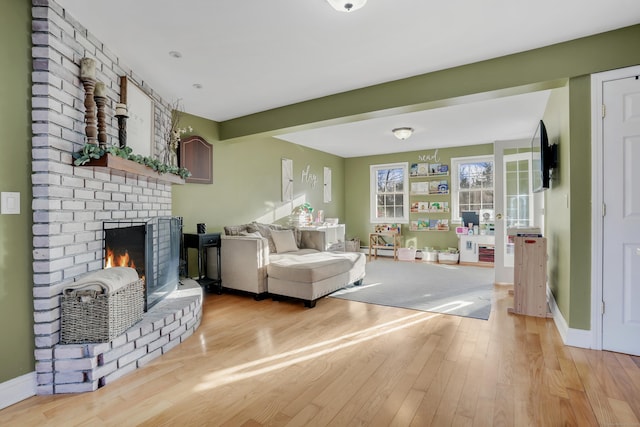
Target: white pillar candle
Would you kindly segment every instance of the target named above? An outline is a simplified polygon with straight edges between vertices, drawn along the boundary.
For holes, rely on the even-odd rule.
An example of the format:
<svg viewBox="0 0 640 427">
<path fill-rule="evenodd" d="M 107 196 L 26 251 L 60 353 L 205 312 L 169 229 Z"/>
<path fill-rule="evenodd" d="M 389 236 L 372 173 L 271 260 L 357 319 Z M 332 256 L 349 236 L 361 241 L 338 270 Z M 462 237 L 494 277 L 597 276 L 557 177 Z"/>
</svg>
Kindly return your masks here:
<svg viewBox="0 0 640 427">
<path fill-rule="evenodd" d="M 98 81 L 95 86 L 94 92 L 94 96 L 103 97 L 107 96 L 106 95 L 106 87 L 104 83 L 100 81 Z"/>
<path fill-rule="evenodd" d="M 81 59 L 80 64 L 80 79 L 96 79 L 96 67 L 95 60 L 91 58 L 85 58 L 87 57 Z"/>
<path fill-rule="evenodd" d="M 128 116 L 127 112 L 127 108 L 126 104 L 122 103 L 117 103 L 115 109 L 115 115 L 118 116 Z"/>
</svg>

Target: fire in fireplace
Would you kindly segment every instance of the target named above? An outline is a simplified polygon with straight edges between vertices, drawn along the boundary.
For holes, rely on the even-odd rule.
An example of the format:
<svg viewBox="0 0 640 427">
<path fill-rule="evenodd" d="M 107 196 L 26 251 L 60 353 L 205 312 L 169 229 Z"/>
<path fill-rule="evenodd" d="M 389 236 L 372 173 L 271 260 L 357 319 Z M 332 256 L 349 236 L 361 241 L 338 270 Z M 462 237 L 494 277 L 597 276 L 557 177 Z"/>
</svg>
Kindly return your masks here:
<svg viewBox="0 0 640 427">
<path fill-rule="evenodd" d="M 135 268 L 141 278 L 145 278 L 145 256 L 147 225 L 132 225 L 129 223 L 118 223 L 104 223 L 104 245 L 105 249 L 104 258 L 104 268 L 116 267 L 117 266 Z M 111 224 L 117 224 L 120 228 L 106 228 Z"/>
<path fill-rule="evenodd" d="M 142 222 L 107 222 L 103 223 L 104 247 L 104 267 L 125 266 L 135 268 L 139 276 L 145 279 L 145 310 L 149 309 L 178 287 L 179 279 L 180 245 L 182 230 L 182 223 L 180 218 L 168 217 L 159 217 Z"/>
</svg>

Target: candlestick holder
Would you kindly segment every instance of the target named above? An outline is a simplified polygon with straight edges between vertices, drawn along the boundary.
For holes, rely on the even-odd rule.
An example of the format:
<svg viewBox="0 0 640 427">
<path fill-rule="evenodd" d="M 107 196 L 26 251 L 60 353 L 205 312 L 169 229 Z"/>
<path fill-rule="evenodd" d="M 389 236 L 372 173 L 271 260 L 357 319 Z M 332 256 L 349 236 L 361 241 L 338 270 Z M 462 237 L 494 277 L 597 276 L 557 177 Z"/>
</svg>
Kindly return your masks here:
<svg viewBox="0 0 640 427">
<path fill-rule="evenodd" d="M 127 137 L 126 125 L 126 121 L 128 117 L 127 108 L 126 104 L 122 103 L 118 103 L 116 106 L 116 112 L 115 117 L 117 118 L 118 122 L 119 147 L 122 148 L 126 147 Z"/>
<path fill-rule="evenodd" d="M 128 117 L 129 116 L 116 116 L 118 121 L 118 129 L 119 143 L 119 147 L 122 148 L 126 147 L 127 141 L 126 121 Z"/>
<path fill-rule="evenodd" d="M 96 83 L 96 79 L 84 77 L 80 79 L 84 87 L 85 93 L 84 106 L 85 104 L 85 132 L 87 136 L 87 143 L 97 145 L 96 110 L 96 104 L 94 98 L 94 92 Z"/>
<path fill-rule="evenodd" d="M 98 127 L 97 125 L 98 133 L 98 141 L 100 148 L 106 148 L 107 139 L 106 126 L 106 118 L 105 111 L 106 101 L 106 97 L 102 96 L 94 96 L 94 99 L 97 106 L 97 119 Z"/>
</svg>

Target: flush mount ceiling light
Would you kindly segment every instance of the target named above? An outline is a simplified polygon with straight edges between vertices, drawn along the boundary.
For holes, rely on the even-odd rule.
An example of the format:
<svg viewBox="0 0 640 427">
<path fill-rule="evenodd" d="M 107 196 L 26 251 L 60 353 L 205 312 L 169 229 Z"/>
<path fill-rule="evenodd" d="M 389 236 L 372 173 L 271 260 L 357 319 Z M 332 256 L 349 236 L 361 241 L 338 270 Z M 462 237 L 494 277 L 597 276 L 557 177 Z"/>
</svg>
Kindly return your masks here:
<svg viewBox="0 0 640 427">
<path fill-rule="evenodd" d="M 359 9 L 365 5 L 367 0 L 353 0 L 349 1 L 345 0 L 326 0 L 335 10 L 345 12 L 351 12 Z"/>
<path fill-rule="evenodd" d="M 407 127 L 399 127 L 401 128 L 396 128 L 392 130 L 394 136 L 400 140 L 405 140 L 411 136 L 414 130 L 413 128 Z"/>
</svg>

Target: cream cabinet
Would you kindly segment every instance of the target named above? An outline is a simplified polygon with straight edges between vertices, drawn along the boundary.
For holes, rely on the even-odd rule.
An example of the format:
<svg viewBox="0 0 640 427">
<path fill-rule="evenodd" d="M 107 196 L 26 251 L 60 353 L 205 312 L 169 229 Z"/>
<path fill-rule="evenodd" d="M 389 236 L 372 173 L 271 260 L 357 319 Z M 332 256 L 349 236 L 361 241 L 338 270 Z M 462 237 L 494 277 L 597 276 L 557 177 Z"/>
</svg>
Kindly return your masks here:
<svg viewBox="0 0 640 427">
<path fill-rule="evenodd" d="M 494 261 L 495 235 L 459 235 L 459 241 L 460 263 L 484 265 L 493 265 Z"/>
<path fill-rule="evenodd" d="M 345 251 L 345 224 L 336 224 L 334 225 L 325 225 L 310 227 L 301 227 L 300 230 L 317 230 L 325 232 L 325 239 L 326 245 L 325 250 L 330 251 Z"/>
</svg>

